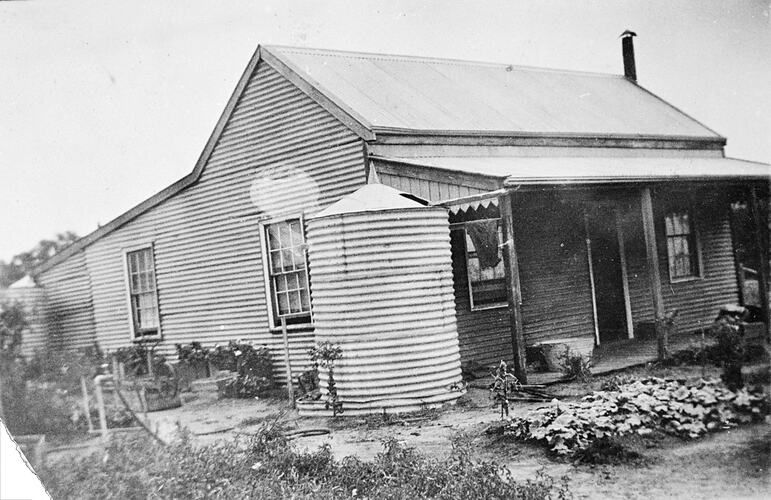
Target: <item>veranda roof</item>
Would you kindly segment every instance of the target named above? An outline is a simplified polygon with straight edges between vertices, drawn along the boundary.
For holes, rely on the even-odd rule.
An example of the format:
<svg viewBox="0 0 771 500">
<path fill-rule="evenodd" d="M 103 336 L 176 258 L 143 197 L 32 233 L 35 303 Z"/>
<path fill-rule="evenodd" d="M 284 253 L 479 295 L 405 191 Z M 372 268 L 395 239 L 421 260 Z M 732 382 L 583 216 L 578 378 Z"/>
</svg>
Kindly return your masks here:
<svg viewBox="0 0 771 500">
<path fill-rule="evenodd" d="M 657 158 L 645 157 L 441 157 L 397 158 L 372 158 L 393 163 L 487 176 L 504 180 L 504 186 L 528 185 L 553 185 L 602 184 L 683 181 L 736 180 L 771 180 L 771 165 L 756 162 L 720 157 Z"/>
</svg>

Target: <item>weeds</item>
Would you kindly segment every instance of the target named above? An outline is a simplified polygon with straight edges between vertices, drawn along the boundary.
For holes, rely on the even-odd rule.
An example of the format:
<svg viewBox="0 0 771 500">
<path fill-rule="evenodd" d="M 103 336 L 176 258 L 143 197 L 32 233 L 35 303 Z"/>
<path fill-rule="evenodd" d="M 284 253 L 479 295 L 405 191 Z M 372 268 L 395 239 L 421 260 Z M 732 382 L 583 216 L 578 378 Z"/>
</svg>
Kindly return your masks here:
<svg viewBox="0 0 771 500">
<path fill-rule="evenodd" d="M 264 421 L 257 434 L 248 440 L 201 447 L 193 446 L 185 434 L 171 446 L 161 447 L 144 437 L 115 437 L 106 450 L 72 463 L 59 462 L 41 469 L 40 477 L 54 498 L 102 499 L 133 498 L 277 498 L 317 499 L 370 498 L 406 499 L 423 498 L 449 499 L 464 498 L 508 498 L 539 499 L 571 497 L 565 477 L 559 482 L 541 472 L 533 480 L 515 482 L 507 469 L 495 463 L 474 461 L 469 450 L 469 440 L 461 436 L 454 440 L 451 456 L 446 459 L 429 458 L 391 438 L 383 440 L 383 451 L 370 463 L 350 456 L 336 461 L 327 445 L 312 452 L 296 452 L 283 434 L 280 419 Z"/>
</svg>

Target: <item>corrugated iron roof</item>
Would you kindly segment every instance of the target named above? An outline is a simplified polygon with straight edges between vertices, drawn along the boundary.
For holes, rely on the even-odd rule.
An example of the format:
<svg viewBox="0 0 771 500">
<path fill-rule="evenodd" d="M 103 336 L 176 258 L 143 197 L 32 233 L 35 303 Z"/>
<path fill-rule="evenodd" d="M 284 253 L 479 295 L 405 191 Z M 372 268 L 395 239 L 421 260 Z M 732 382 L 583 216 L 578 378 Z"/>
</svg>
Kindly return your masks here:
<svg viewBox="0 0 771 500">
<path fill-rule="evenodd" d="M 375 132 L 423 131 L 438 132 L 541 135 L 705 138 L 722 139 L 718 134 L 623 76 L 463 61 L 275 46 L 268 46 L 263 49 L 279 59 L 337 105 Z"/>
<path fill-rule="evenodd" d="M 660 158 L 647 157 L 423 157 L 419 158 L 373 158 L 377 164 L 377 160 L 475 174 L 505 179 L 505 185 L 534 184 L 588 184 L 694 180 L 709 180 L 752 179 L 771 180 L 771 165 L 737 159 L 714 157 Z"/>
</svg>

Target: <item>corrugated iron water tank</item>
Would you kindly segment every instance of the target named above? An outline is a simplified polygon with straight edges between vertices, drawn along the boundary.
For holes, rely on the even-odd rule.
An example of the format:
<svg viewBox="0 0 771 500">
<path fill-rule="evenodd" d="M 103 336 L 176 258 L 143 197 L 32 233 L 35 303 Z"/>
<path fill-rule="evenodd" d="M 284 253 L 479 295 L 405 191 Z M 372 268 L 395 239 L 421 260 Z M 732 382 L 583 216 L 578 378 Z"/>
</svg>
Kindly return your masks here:
<svg viewBox="0 0 771 500">
<path fill-rule="evenodd" d="M 328 341 L 342 349 L 342 358 L 335 363 L 334 375 L 339 399 L 344 416 L 387 410 L 410 411 L 455 400 L 462 394 L 460 363 L 451 262 L 448 215 L 444 208 L 426 206 L 410 196 L 382 184 L 369 184 L 308 219 L 307 235 L 313 318 L 316 342 Z M 300 403 L 300 413 L 318 414 L 319 404 Z M 326 391 L 326 374 L 320 375 L 322 391 Z"/>
</svg>

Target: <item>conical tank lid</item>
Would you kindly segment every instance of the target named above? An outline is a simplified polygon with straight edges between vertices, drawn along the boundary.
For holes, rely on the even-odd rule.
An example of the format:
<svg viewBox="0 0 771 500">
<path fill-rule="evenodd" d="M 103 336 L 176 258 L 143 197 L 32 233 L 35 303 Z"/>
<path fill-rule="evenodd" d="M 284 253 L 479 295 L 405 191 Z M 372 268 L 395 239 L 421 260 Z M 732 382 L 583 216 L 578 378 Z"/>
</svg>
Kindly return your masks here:
<svg viewBox="0 0 771 500">
<path fill-rule="evenodd" d="M 366 185 L 322 210 L 309 218 L 320 218 L 330 216 L 360 212 L 418 208 L 424 207 L 429 203 L 415 196 L 382 184 L 375 183 Z"/>
<path fill-rule="evenodd" d="M 37 286 L 33 279 L 29 275 L 25 275 L 25 276 L 13 283 L 9 285 L 9 288 L 33 288 Z"/>
</svg>

